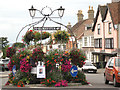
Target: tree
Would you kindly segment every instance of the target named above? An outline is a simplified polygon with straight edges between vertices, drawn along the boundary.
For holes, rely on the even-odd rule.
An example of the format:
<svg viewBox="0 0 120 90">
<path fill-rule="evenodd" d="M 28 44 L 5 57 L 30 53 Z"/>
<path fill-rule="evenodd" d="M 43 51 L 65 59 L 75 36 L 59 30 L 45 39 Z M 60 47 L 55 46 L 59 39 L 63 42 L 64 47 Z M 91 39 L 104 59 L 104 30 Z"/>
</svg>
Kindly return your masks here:
<svg viewBox="0 0 120 90">
<path fill-rule="evenodd" d="M 7 46 L 7 45 L 9 41 L 8 42 L 7 37 L 1 37 L 0 40 L 0 49 L 2 50 L 3 54 L 2 58 L 6 58 L 6 48 L 10 46 Z"/>
</svg>

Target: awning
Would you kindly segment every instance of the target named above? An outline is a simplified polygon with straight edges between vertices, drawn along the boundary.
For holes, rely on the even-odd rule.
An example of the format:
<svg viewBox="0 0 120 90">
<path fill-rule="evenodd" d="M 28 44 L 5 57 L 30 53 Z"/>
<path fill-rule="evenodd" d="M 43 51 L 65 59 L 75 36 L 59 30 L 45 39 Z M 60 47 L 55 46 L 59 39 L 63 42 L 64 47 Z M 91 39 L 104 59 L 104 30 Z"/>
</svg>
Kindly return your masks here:
<svg viewBox="0 0 120 90">
<path fill-rule="evenodd" d="M 92 52 L 93 55 L 100 55 L 113 56 L 117 56 L 117 52 L 108 53 L 104 52 Z"/>
</svg>

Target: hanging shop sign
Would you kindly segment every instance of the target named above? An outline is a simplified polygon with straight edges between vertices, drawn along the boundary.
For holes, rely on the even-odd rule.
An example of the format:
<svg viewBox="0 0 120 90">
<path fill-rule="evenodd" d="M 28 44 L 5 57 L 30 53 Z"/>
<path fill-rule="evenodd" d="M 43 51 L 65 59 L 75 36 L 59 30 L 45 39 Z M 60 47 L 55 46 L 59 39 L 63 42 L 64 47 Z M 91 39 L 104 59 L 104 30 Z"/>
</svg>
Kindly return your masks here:
<svg viewBox="0 0 120 90">
<path fill-rule="evenodd" d="M 76 66 L 74 64 L 71 68 L 70 72 L 72 76 L 72 77 L 76 77 L 76 76 L 78 72 L 78 70 Z"/>
<path fill-rule="evenodd" d="M 33 27 L 34 30 L 61 30 L 61 27 Z"/>
<path fill-rule="evenodd" d="M 46 78 L 45 69 L 45 64 L 44 66 L 42 61 L 42 65 L 40 65 L 40 61 L 38 62 L 37 71 L 37 78 Z"/>
</svg>

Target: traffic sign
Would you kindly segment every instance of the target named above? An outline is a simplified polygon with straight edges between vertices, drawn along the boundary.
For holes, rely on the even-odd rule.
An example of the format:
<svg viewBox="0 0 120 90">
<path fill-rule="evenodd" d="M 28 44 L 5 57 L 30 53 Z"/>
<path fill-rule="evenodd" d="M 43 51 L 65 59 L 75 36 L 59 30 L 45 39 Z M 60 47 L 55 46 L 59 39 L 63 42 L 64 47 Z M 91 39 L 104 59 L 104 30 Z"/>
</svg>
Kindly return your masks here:
<svg viewBox="0 0 120 90">
<path fill-rule="evenodd" d="M 70 72 L 72 76 L 72 77 L 76 77 L 76 76 L 78 72 L 78 70 L 76 66 L 74 64 L 71 68 Z"/>
<path fill-rule="evenodd" d="M 12 69 L 13 76 L 15 76 L 16 72 L 16 66 L 14 65 Z"/>
</svg>

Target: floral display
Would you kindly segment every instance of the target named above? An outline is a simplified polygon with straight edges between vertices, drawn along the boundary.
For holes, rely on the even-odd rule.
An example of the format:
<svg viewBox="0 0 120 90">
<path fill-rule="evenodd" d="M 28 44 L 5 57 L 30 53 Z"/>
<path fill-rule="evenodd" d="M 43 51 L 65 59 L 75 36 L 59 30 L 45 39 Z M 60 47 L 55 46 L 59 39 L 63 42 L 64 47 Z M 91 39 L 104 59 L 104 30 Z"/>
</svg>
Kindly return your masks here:
<svg viewBox="0 0 120 90">
<path fill-rule="evenodd" d="M 39 32 L 33 30 L 29 30 L 29 32 L 28 30 L 24 36 L 23 35 L 22 41 L 27 44 L 29 45 L 30 43 L 30 41 L 36 42 L 34 43 L 37 44 L 35 43 L 42 39 L 43 40 L 50 37 L 52 35 L 48 32 L 42 32 L 42 34 Z"/>
<path fill-rule="evenodd" d="M 58 30 L 54 35 L 55 39 L 56 42 L 65 43 L 67 43 L 69 39 L 69 35 L 70 36 L 66 31 L 62 31 Z"/>
<path fill-rule="evenodd" d="M 27 31 L 25 35 L 23 37 L 22 41 L 26 43 L 27 44 L 29 44 L 31 40 L 32 41 L 34 39 L 34 35 L 33 30 L 28 30 L 30 31 Z"/>
<path fill-rule="evenodd" d="M 58 87 L 63 87 L 61 86 L 65 87 L 68 86 L 67 81 L 65 80 L 61 80 L 61 81 L 56 83 L 55 86 Z"/>
<path fill-rule="evenodd" d="M 50 37 L 52 35 L 48 32 L 42 32 L 42 40 L 43 40 Z"/>
<path fill-rule="evenodd" d="M 45 78 L 43 82 L 40 83 L 45 85 L 48 86 L 54 86 L 56 83 L 56 81 L 51 78 L 46 78 L 46 80 Z"/>
<path fill-rule="evenodd" d="M 42 32 L 42 33 L 32 30 L 30 30 L 26 32 L 26 33 L 23 37 L 23 42 L 27 44 L 27 46 L 24 46 L 24 49 L 22 45 L 26 45 L 25 44 L 17 43 L 17 48 L 15 43 L 14 46 L 16 48 L 10 47 L 6 50 L 7 56 L 8 57 L 10 57 L 10 62 L 8 63 L 8 67 L 11 72 L 14 65 L 16 66 L 16 73 L 14 76 L 12 72 L 9 74 L 8 82 L 4 85 L 9 85 L 11 84 L 17 87 L 25 87 L 26 84 L 37 84 L 35 83 L 43 84 L 50 87 L 52 86 L 55 87 L 64 87 L 68 86 L 68 83 L 75 83 L 88 84 L 88 81 L 87 83 L 86 78 L 83 72 L 79 71 L 76 77 L 72 77 L 70 71 L 70 70 L 73 64 L 74 65 L 81 67 L 85 64 L 84 62 L 86 59 L 84 52 L 80 51 L 82 50 L 74 49 L 70 51 L 70 52 L 57 49 L 52 49 L 48 51 L 45 54 L 43 51 L 43 47 L 40 46 L 38 41 L 42 38 L 42 40 L 50 37 L 50 33 L 46 32 Z M 36 75 L 31 72 L 36 66 L 37 68 L 38 61 L 40 61 L 44 63 L 45 67 L 46 78 L 36 78 Z M 69 34 L 65 31 L 61 31 L 59 30 L 54 34 L 55 40 L 56 41 L 61 43 L 65 43 L 68 42 L 69 38 Z M 33 44 L 35 45 L 28 45 L 30 44 L 34 43 Z"/>
<path fill-rule="evenodd" d="M 66 60 L 64 63 L 64 64 L 61 65 L 61 68 L 63 72 L 69 72 L 72 66 L 70 63 L 71 62 Z"/>
<path fill-rule="evenodd" d="M 74 49 L 70 51 L 71 62 L 75 65 L 79 65 L 77 66 L 81 67 L 86 63 L 84 61 L 86 60 L 86 56 L 85 56 L 84 52 L 78 49 Z"/>
<path fill-rule="evenodd" d="M 13 65 L 12 63 L 11 65 L 11 59 L 8 64 L 8 68 L 11 72 L 12 71 Z"/>
<path fill-rule="evenodd" d="M 11 57 L 15 54 L 16 51 L 15 48 L 11 47 L 7 47 L 9 48 L 6 50 L 6 56 L 10 58 Z"/>
<path fill-rule="evenodd" d="M 44 52 L 42 51 L 41 47 L 38 47 L 34 49 L 32 53 L 32 59 L 36 61 L 43 61 L 44 56 Z"/>
<path fill-rule="evenodd" d="M 31 71 L 31 67 L 27 59 L 28 58 L 25 58 L 21 60 L 20 63 L 21 64 L 20 67 L 21 72 L 29 72 L 30 69 Z"/>
</svg>

